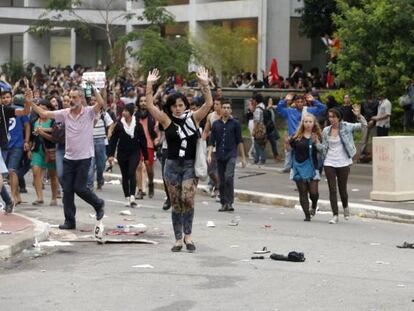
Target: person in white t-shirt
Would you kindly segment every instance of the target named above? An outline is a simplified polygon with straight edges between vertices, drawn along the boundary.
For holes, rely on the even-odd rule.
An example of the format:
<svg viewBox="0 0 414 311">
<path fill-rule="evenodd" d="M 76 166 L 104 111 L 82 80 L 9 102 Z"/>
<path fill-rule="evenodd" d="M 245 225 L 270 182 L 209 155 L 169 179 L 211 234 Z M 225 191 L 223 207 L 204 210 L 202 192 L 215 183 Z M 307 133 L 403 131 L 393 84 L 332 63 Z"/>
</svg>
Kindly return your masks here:
<svg viewBox="0 0 414 311">
<path fill-rule="evenodd" d="M 379 100 L 378 110 L 377 115 L 371 118 L 372 121 L 373 119 L 376 123 L 377 132 L 377 136 L 387 136 L 389 135 L 390 123 L 390 119 L 392 111 L 392 107 L 391 103 L 388 99 L 384 97 L 380 97 Z"/>
</svg>

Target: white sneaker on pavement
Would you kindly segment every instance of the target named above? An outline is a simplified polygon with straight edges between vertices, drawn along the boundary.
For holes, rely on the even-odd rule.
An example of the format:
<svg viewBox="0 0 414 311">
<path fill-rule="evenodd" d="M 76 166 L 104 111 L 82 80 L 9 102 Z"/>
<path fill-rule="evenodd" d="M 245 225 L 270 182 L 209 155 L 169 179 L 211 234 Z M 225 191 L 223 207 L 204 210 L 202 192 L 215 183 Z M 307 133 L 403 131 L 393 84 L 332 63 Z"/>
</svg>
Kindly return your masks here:
<svg viewBox="0 0 414 311">
<path fill-rule="evenodd" d="M 339 221 L 338 215 L 334 215 L 333 217 L 329 222 L 329 224 L 337 224 Z"/>
</svg>

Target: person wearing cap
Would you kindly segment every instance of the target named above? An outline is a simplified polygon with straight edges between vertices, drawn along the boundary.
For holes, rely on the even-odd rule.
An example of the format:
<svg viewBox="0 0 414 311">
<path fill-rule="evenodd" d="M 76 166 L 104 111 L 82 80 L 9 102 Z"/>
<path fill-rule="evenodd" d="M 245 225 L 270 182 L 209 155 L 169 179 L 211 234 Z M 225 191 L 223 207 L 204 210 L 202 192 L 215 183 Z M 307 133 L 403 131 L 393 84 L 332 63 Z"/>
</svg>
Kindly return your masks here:
<svg viewBox="0 0 414 311">
<path fill-rule="evenodd" d="M 18 116 L 9 119 L 9 133 L 10 138 L 8 144 L 8 149 L 4 160 L 8 169 L 9 175 L 9 182 L 13 199 L 16 204 L 21 204 L 21 199 L 18 184 L 18 178 L 17 173 L 20 167 L 20 164 L 23 157 L 24 153 L 30 150 L 30 125 L 28 116 L 24 115 L 25 116 Z M 2 105 L 18 108 L 23 106 L 25 101 L 24 96 L 20 94 L 13 97 L 13 101 L 11 101 L 11 97 L 6 95 L 2 97 Z"/>
<path fill-rule="evenodd" d="M 18 116 L 22 116 L 30 114 L 30 101 L 28 101 L 29 91 L 26 91 L 25 96 L 24 109 L 18 109 L 14 107 L 3 105 L 1 105 L 0 118 L 0 146 L 3 159 L 7 159 L 7 155 L 9 139 L 9 125 L 10 119 Z M 2 198 L 6 205 L 5 210 L 7 213 L 11 213 L 14 209 L 15 203 L 11 198 L 6 188 L 2 186 L 0 194 Z M 1 94 L 2 102 L 6 101 L 11 102 L 11 90 L 7 91 L 3 91 Z"/>
<path fill-rule="evenodd" d="M 63 199 L 65 222 L 58 227 L 61 229 L 76 229 L 76 208 L 74 200 L 75 193 L 82 199 L 94 207 L 96 214 L 96 220 L 98 221 L 95 232 L 97 238 L 101 232 L 101 221 L 104 215 L 104 208 L 105 202 L 87 187 L 88 168 L 90 167 L 91 159 L 94 155 L 93 134 L 93 128 L 96 114 L 100 112 L 104 104 L 104 101 L 99 91 L 92 85 L 92 89 L 95 95 L 97 100 L 94 106 L 85 106 L 86 100 L 82 89 L 75 88 L 70 91 L 70 97 L 71 99 L 70 108 L 56 111 L 47 111 L 38 106 L 33 103 L 32 108 L 41 117 L 54 119 L 58 122 L 65 123 L 65 155 L 63 165 Z"/>
</svg>

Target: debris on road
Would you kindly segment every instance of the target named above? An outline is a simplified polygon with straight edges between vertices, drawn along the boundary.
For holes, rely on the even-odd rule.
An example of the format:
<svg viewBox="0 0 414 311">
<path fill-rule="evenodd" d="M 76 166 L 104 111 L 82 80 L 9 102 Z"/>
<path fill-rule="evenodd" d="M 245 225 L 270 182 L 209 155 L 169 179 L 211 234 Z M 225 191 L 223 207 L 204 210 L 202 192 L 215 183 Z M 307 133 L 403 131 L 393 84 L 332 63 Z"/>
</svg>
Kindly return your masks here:
<svg viewBox="0 0 414 311">
<path fill-rule="evenodd" d="M 251 258 L 252 260 L 261 259 L 259 260 L 265 259 L 264 256 L 252 256 Z"/>
<path fill-rule="evenodd" d="M 381 244 L 382 243 L 374 242 L 369 244 L 372 246 L 380 246 Z"/>
<path fill-rule="evenodd" d="M 414 249 L 414 243 L 405 242 L 401 245 L 397 245 L 397 248 L 407 248 Z"/>
<path fill-rule="evenodd" d="M 4 234 L 8 235 L 12 233 L 11 231 L 6 231 L 0 230 L 0 234 Z"/>
<path fill-rule="evenodd" d="M 300 252 L 292 251 L 290 252 L 289 252 L 288 256 L 283 255 L 274 253 L 273 252 L 270 256 L 271 259 L 279 261 L 283 261 L 300 262 L 304 262 L 306 259 L 303 252 Z"/>
<path fill-rule="evenodd" d="M 52 240 L 51 241 L 47 241 L 39 242 L 38 245 L 40 247 L 51 247 L 66 246 L 70 246 L 74 245 L 69 242 L 64 242 Z"/>
<path fill-rule="evenodd" d="M 391 263 L 387 262 L 381 261 L 377 261 L 374 263 L 384 265 L 388 265 Z"/>
<path fill-rule="evenodd" d="M 207 221 L 207 222 L 206 226 L 209 227 L 216 227 L 215 223 L 212 221 Z"/>
<path fill-rule="evenodd" d="M 230 226 L 238 226 L 239 222 L 238 220 L 234 219 L 233 219 L 227 224 Z"/>
<path fill-rule="evenodd" d="M 265 223 L 264 228 L 270 228 L 273 226 L 270 224 L 266 224 Z"/>
<path fill-rule="evenodd" d="M 253 252 L 255 254 L 265 254 L 270 253 L 270 250 L 267 249 L 267 247 L 263 247 L 262 250 L 258 250 Z"/>
<path fill-rule="evenodd" d="M 230 245 L 230 248 L 239 248 L 239 245 Z"/>
<path fill-rule="evenodd" d="M 131 216 L 132 215 L 131 211 L 127 210 L 123 210 L 122 212 L 121 210 L 119 214 L 125 216 Z"/>
<path fill-rule="evenodd" d="M 141 265 L 135 265 L 131 267 L 133 268 L 137 268 L 150 269 L 154 269 L 154 266 L 153 266 L 149 264 L 145 264 Z"/>
<path fill-rule="evenodd" d="M 119 185 L 121 184 L 120 181 L 121 180 L 115 179 L 109 181 L 105 181 L 105 184 Z"/>
</svg>

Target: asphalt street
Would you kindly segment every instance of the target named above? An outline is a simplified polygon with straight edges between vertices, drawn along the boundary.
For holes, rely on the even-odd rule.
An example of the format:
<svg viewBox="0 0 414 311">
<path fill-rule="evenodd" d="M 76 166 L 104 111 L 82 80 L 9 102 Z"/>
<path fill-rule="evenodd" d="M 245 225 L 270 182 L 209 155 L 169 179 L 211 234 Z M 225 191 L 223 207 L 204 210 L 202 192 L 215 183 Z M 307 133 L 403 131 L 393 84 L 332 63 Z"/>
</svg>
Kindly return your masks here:
<svg viewBox="0 0 414 311">
<path fill-rule="evenodd" d="M 125 224 L 145 224 L 148 230 L 139 237 L 155 241 L 159 244 L 121 244 L 99 245 L 94 242 L 75 242 L 70 246 L 43 248 L 45 255 L 32 259 L 29 252 L 0 263 L 0 310 L 150 310 L 154 311 L 179 310 L 408 310 L 414 310 L 414 251 L 410 249 L 398 249 L 395 245 L 414 240 L 412 225 L 371 220 L 354 217 L 345 222 L 342 217 L 337 225 L 328 225 L 331 214 L 319 214 L 309 223 L 304 221 L 300 210 L 236 202 L 234 213 L 218 213 L 218 203 L 205 196 L 197 196 L 193 234 L 197 253 L 172 253 L 170 249 L 174 241 L 169 211 L 162 211 L 163 193 L 157 190 L 155 198 L 139 201 L 140 207 L 132 210 L 123 206 L 123 199 L 120 185 L 106 184 L 100 194 L 106 201 L 106 232 Z M 62 207 L 36 206 L 22 204 L 15 211 L 54 225 L 61 223 L 63 219 Z M 274 261 L 266 254 L 264 260 L 252 260 L 253 252 L 265 246 L 273 253 L 286 255 L 291 251 L 305 252 L 306 261 L 301 263 Z M 90 234 L 94 224 L 92 208 L 78 200 L 77 230 L 72 232 L 78 237 Z M 67 237 L 67 233 L 52 228 L 52 238 Z M 34 200 L 34 190 L 30 189 L 24 199 L 29 202 Z M 122 210 L 131 210 L 132 216 L 120 216 Z M 206 227 L 207 221 L 213 221 L 216 227 Z M 238 226 L 229 226 L 231 221 L 238 222 Z M 47 189 L 45 200 L 49 199 Z"/>
</svg>

